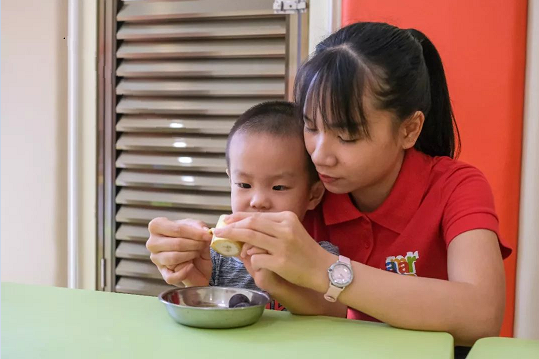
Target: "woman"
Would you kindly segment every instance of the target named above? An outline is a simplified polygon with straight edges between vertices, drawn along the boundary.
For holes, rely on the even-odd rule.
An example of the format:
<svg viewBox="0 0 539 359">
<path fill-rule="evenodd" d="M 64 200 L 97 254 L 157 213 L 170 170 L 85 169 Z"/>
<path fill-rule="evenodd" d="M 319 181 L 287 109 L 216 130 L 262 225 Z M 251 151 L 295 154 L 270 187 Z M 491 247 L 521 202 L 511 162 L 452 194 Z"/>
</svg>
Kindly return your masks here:
<svg viewBox="0 0 539 359">
<path fill-rule="evenodd" d="M 304 119 L 306 147 L 328 192 L 319 207 L 302 223 L 291 213 L 241 213 L 232 215 L 227 219 L 228 226 L 215 231 L 216 235 L 245 242 L 244 261 L 250 266 L 258 285 L 277 297 L 292 312 L 309 314 L 335 312 L 344 306 L 349 307 L 347 317 L 353 319 L 376 319 L 401 328 L 450 332 L 458 345 L 470 345 L 479 338 L 498 334 L 502 323 L 505 300 L 505 283 L 502 259 L 512 252 L 500 240 L 492 193 L 487 181 L 478 169 L 454 160 L 458 138 L 441 59 L 433 44 L 419 31 L 402 29 L 382 23 L 356 23 L 343 28 L 320 43 L 312 57 L 302 66 L 296 78 L 295 95 Z M 148 245 L 155 263 L 162 266 L 179 241 L 194 243 L 203 238 L 202 225 L 190 221 L 177 224 L 161 219 L 150 224 L 151 235 Z M 340 247 L 341 258 L 320 250 L 315 241 L 326 240 Z M 179 272 L 178 276 L 197 278 L 196 269 L 188 274 Z M 168 228 L 180 229 L 178 234 Z"/>
</svg>

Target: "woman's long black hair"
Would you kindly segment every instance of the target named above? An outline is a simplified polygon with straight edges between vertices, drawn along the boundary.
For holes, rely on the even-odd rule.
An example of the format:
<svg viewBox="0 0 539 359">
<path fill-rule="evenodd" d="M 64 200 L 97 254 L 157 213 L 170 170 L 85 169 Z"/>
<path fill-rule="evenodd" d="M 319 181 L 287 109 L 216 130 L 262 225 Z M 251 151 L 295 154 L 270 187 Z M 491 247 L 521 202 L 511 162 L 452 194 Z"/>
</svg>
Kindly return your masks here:
<svg viewBox="0 0 539 359">
<path fill-rule="evenodd" d="M 402 29 L 384 23 L 360 22 L 342 28 L 321 42 L 310 59 L 304 63 L 298 72 L 294 90 L 296 103 L 303 116 L 307 112 L 311 114 L 318 113 L 322 118 L 325 126 L 344 130 L 353 136 L 362 135 L 369 136 L 363 101 L 367 94 L 373 99 L 376 108 L 393 112 L 398 120 L 403 121 L 417 111 L 423 111 L 425 118 L 422 131 L 415 145 L 416 149 L 431 156 L 448 156 L 453 158 L 457 156 L 460 148 L 460 138 L 451 106 L 445 74 L 440 56 L 431 41 L 420 31 L 412 29 Z"/>
</svg>

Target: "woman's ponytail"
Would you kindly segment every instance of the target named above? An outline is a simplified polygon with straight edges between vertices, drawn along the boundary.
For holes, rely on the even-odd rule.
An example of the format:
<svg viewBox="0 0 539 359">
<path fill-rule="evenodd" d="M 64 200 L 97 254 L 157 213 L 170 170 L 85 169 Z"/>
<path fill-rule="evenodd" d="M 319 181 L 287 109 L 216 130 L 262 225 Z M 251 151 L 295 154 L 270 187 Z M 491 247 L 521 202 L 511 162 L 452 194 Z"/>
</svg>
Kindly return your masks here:
<svg viewBox="0 0 539 359">
<path fill-rule="evenodd" d="M 423 57 L 428 71 L 431 102 L 430 108 L 425 115 L 425 121 L 422 130 L 415 147 L 420 151 L 432 156 L 448 156 L 452 158 L 458 157 L 460 149 L 460 136 L 451 105 L 445 73 L 440 55 L 433 44 L 424 34 L 417 30 L 413 29 L 408 29 L 408 31 L 422 46 Z"/>
<path fill-rule="evenodd" d="M 300 69 L 296 77 L 295 97 L 300 109 L 314 114 L 319 110 L 325 126 L 344 129 L 353 136 L 363 132 L 368 138 L 368 127 L 363 100 L 368 93 L 377 109 L 391 111 L 401 123 L 418 111 L 425 113 L 425 121 L 420 135 L 415 144 L 416 149 L 430 156 L 443 156 L 456 157 L 460 149 L 460 139 L 452 109 L 445 75 L 441 59 L 436 49 L 429 39 L 420 31 L 413 29 L 404 30 L 386 23 L 360 22 L 342 28 L 321 42 L 313 55 Z"/>
</svg>

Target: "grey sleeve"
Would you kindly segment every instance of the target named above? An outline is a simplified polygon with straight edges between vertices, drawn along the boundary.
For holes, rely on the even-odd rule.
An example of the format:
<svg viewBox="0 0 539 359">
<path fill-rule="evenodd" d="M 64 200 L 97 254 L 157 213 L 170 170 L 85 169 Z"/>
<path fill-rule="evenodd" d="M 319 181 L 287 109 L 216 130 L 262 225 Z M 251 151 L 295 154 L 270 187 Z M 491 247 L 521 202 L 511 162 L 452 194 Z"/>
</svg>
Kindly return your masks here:
<svg viewBox="0 0 539 359">
<path fill-rule="evenodd" d="M 211 249 L 212 267 L 212 276 L 210 280 L 210 286 L 238 287 L 257 290 L 261 290 L 256 285 L 253 278 L 250 275 L 245 268 L 242 262 L 236 258 L 230 257 L 225 257 L 212 250 Z M 332 254 L 339 255 L 339 251 L 338 247 L 326 241 L 320 241 L 319 245 Z"/>
<path fill-rule="evenodd" d="M 327 251 L 335 255 L 339 255 L 340 254 L 339 249 L 338 247 L 334 245 L 329 242 L 325 241 L 321 241 L 320 240 L 319 245 Z"/>
<path fill-rule="evenodd" d="M 218 276 L 220 264 L 220 255 L 212 249 L 210 247 L 210 252 L 212 264 L 212 274 L 209 283 L 210 286 L 214 286 L 217 285 L 218 281 Z"/>
<path fill-rule="evenodd" d="M 247 271 L 242 263 L 239 259 L 231 257 L 225 257 L 216 252 L 211 249 L 212 266 L 212 276 L 210 280 L 210 286 L 232 287 L 236 287 L 249 289 L 260 290 L 255 284 L 254 280 Z"/>
</svg>

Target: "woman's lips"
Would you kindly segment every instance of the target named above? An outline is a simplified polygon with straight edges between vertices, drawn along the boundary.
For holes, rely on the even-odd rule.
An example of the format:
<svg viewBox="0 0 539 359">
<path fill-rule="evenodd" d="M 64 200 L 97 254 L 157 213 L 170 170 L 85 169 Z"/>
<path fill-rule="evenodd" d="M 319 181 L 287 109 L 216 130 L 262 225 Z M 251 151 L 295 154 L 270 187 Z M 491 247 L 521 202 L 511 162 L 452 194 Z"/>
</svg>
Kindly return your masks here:
<svg viewBox="0 0 539 359">
<path fill-rule="evenodd" d="M 329 176 L 319 173 L 318 172 L 320 180 L 325 183 L 331 183 L 337 180 L 338 178 L 333 177 Z"/>
</svg>

